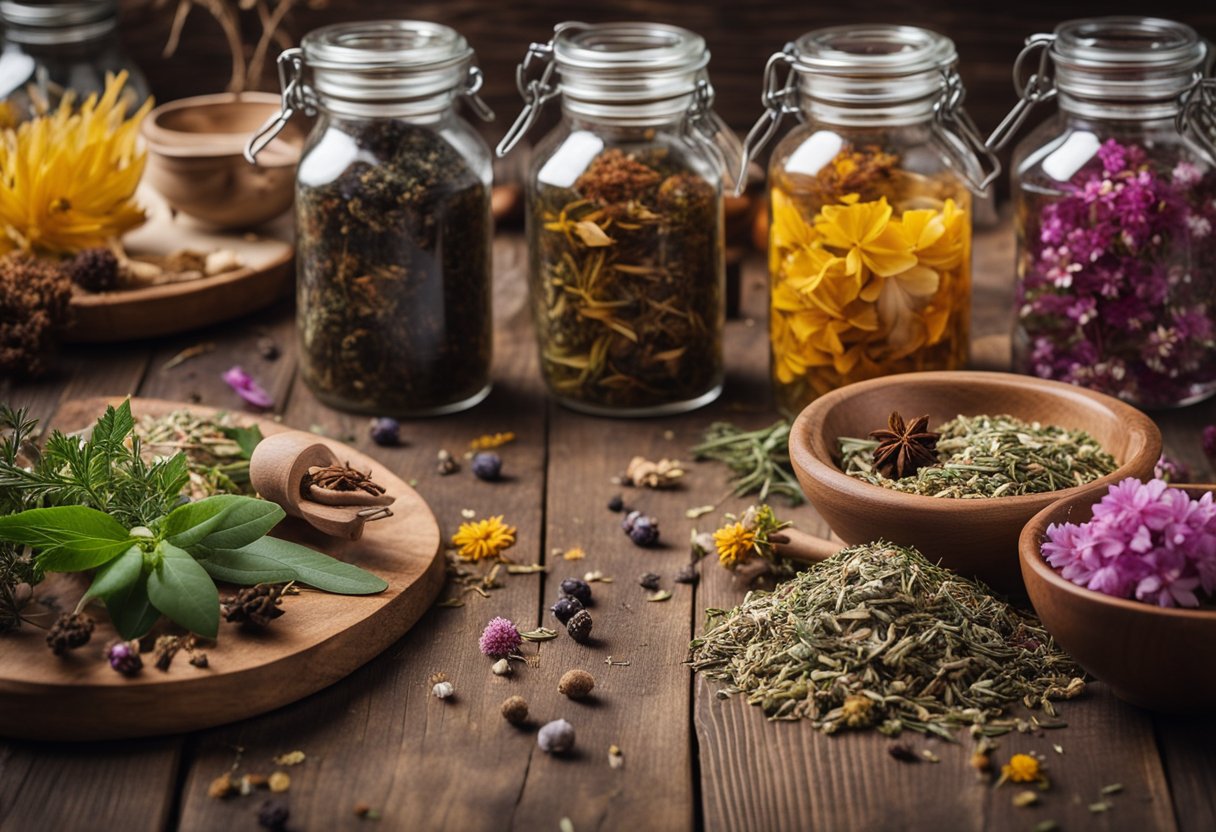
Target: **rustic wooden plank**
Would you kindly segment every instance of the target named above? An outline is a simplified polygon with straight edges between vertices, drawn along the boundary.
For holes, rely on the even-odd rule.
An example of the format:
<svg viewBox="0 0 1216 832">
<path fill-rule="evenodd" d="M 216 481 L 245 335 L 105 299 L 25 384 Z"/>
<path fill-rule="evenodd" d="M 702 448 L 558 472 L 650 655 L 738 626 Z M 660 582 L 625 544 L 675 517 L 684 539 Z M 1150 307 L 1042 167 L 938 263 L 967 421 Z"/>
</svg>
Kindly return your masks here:
<svg viewBox="0 0 1216 832">
<path fill-rule="evenodd" d="M 1158 743 L 1170 785 L 1174 809 L 1178 822 L 1178 828 L 1184 832 L 1197 832 L 1216 828 L 1216 720 L 1209 716 L 1189 717 L 1158 715 L 1155 719 Z"/>
</svg>

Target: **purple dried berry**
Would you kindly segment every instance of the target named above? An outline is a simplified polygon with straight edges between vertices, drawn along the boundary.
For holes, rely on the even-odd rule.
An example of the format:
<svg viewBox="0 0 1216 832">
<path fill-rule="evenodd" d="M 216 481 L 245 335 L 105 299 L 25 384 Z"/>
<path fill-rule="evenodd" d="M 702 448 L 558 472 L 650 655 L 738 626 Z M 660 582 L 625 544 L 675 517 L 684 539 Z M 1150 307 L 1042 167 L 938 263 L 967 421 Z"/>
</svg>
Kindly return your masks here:
<svg viewBox="0 0 1216 832">
<path fill-rule="evenodd" d="M 131 676 L 138 674 L 142 668 L 143 664 L 136 645 L 130 642 L 116 642 L 107 649 L 107 657 L 111 667 L 122 675 Z"/>
<path fill-rule="evenodd" d="M 480 479 L 487 481 L 494 481 L 500 479 L 502 464 L 501 456 L 493 452 L 479 452 L 473 455 L 471 466 L 473 473 Z"/>
<path fill-rule="evenodd" d="M 590 606 L 592 598 L 592 591 L 590 585 L 584 580 L 576 578 L 568 578 L 561 581 L 560 586 L 560 590 L 564 595 L 573 597 L 580 601 L 583 606 Z"/>
<path fill-rule="evenodd" d="M 388 417 L 380 417 L 372 421 L 370 432 L 371 439 L 376 445 L 389 447 L 401 445 L 400 434 L 400 424 L 398 420 Z"/>
<path fill-rule="evenodd" d="M 583 610 L 583 605 L 577 598 L 569 596 L 563 596 L 551 607 L 551 611 L 554 616 L 560 623 L 565 624 L 577 613 Z"/>
<path fill-rule="evenodd" d="M 273 832 L 280 832 L 285 829 L 290 816 L 290 811 L 286 802 L 280 799 L 271 798 L 263 802 L 258 811 L 257 818 L 259 826 Z"/>
<path fill-rule="evenodd" d="M 622 528 L 636 546 L 645 547 L 653 546 L 658 542 L 660 534 L 658 520 L 653 517 L 642 514 L 640 511 L 635 510 L 628 513 L 622 522 Z"/>
</svg>

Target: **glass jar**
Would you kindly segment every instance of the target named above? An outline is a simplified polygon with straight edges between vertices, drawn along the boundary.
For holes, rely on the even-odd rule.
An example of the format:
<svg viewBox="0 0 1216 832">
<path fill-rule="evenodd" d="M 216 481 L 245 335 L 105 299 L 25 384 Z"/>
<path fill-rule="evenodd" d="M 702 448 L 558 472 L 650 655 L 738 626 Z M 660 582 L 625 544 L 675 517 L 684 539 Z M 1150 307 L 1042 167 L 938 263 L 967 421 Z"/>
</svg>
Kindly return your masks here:
<svg viewBox="0 0 1216 832">
<path fill-rule="evenodd" d="M 0 0 L 0 23 L 3 29 L 3 50 L 0 54 L 0 127 L 22 121 L 35 114 L 56 108 L 65 92 L 74 91 L 80 98 L 104 91 L 106 75 L 128 72 L 124 93 L 130 98 L 128 111 L 134 111 L 148 96 L 147 82 L 141 72 L 123 53 L 116 35 L 118 15 L 116 0 L 76 0 L 72 2 L 33 2 L 29 0 Z"/>
<path fill-rule="evenodd" d="M 650 23 L 566 24 L 557 27 L 552 43 L 531 45 L 517 76 L 526 107 L 498 148 L 503 156 L 531 126 L 545 101 L 561 95 L 563 121 L 535 147 L 526 186 L 530 295 L 544 378 L 553 396 L 572 409 L 604 415 L 636 416 L 687 411 L 716 399 L 723 384 L 722 335 L 724 324 L 723 178 L 727 165 L 738 158 L 737 144 L 711 110 L 713 93 L 705 71 L 710 56 L 702 37 L 678 27 Z"/>
<path fill-rule="evenodd" d="M 1182 405 L 1216 392 L 1216 173 L 1213 169 L 1211 119 L 1216 110 L 1213 82 L 1201 80 L 1209 49 L 1189 26 L 1155 18 L 1110 17 L 1065 22 L 1051 35 L 1032 36 L 1018 64 L 1038 60 L 1038 71 L 1020 92 L 1024 100 L 1000 133 L 1007 139 L 1031 103 L 1054 96 L 1059 111 L 1024 138 L 1013 153 L 1013 190 L 1017 231 L 1017 277 L 1014 364 L 1020 372 L 1082 385 L 1148 407 Z"/>
<path fill-rule="evenodd" d="M 749 135 L 744 156 L 753 156 L 774 134 L 783 114 L 796 113 L 801 121 L 774 149 L 769 165 L 771 302 L 770 307 L 771 371 L 778 407 L 791 415 L 822 394 L 852 382 L 893 373 L 961 368 L 968 358 L 971 282 L 972 190 L 983 191 L 1000 170 L 962 108 L 963 88 L 955 69 L 957 58 L 953 42 L 934 32 L 907 26 L 865 25 L 811 31 L 770 58 L 765 78 L 765 113 Z"/>
<path fill-rule="evenodd" d="M 318 117 L 299 161 L 296 192 L 297 324 L 301 347 L 300 374 L 318 399 L 335 408 L 379 415 L 416 416 L 448 413 L 474 406 L 488 394 L 492 339 L 491 298 L 491 154 L 478 132 L 454 110 L 457 99 L 465 98 L 484 119 L 493 116 L 475 95 L 483 80 L 466 39 L 446 26 L 416 20 L 335 24 L 307 34 L 299 48 L 285 51 L 279 59 L 283 90 L 282 110 L 250 143 L 247 153 L 252 161 L 297 109 Z"/>
</svg>

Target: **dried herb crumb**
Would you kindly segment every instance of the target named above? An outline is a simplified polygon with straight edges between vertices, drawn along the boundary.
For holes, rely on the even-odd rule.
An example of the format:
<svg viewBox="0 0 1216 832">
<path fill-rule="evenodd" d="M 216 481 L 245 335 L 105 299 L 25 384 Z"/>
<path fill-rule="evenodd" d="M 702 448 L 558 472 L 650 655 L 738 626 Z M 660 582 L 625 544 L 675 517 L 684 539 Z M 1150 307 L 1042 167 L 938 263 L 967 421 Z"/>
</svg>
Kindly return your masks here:
<svg viewBox="0 0 1216 832">
<path fill-rule="evenodd" d="M 888 746 L 887 752 L 892 758 L 901 762 L 912 763 L 920 762 L 920 757 L 913 751 L 909 745 L 902 743 L 895 743 Z"/>
<path fill-rule="evenodd" d="M 648 572 L 642 574 L 639 578 L 639 585 L 643 588 L 653 592 L 659 590 L 661 578 L 658 574 L 652 572 Z"/>
</svg>

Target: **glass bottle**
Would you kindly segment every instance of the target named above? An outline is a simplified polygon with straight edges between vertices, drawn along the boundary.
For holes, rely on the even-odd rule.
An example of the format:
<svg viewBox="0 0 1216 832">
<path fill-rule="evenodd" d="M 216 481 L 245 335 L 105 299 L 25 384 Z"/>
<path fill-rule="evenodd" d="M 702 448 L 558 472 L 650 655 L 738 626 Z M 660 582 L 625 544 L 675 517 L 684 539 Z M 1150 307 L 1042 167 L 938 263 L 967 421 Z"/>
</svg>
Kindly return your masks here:
<svg viewBox="0 0 1216 832">
<path fill-rule="evenodd" d="M 502 156 L 530 129 L 545 101 L 561 95 L 562 122 L 535 147 L 526 185 L 530 295 L 544 378 L 553 396 L 572 409 L 604 415 L 639 416 L 690 410 L 714 400 L 722 390 L 724 308 L 723 180 L 726 167 L 739 156 L 734 138 L 711 111 L 713 92 L 706 73 L 709 53 L 702 37 L 678 27 L 652 23 L 560 24 L 551 43 L 531 45 L 517 76 L 526 107 L 497 150 Z"/>
<path fill-rule="evenodd" d="M 0 23 L 3 29 L 3 50 L 0 54 L 0 126 L 17 123 L 35 114 L 56 108 L 65 92 L 74 91 L 80 99 L 104 91 L 106 75 L 128 72 L 124 94 L 130 97 L 128 111 L 136 109 L 149 96 L 145 77 L 122 51 L 117 38 L 118 9 L 116 0 L 69 0 L 61 2 L 32 2 L 28 0 L 0 0 Z"/>
<path fill-rule="evenodd" d="M 1210 49 L 1188 25 L 1153 18 L 1109 17 L 1064 22 L 1051 35 L 1033 35 L 1018 62 L 1017 78 L 1026 62 L 1038 61 L 1037 71 L 1019 92 L 1024 100 L 997 133 L 997 142 L 1009 138 L 1033 103 L 1055 97 L 1059 110 L 1020 141 L 1013 155 L 1012 187 L 1017 229 L 1017 276 L 1014 365 L 1021 372 L 1082 385 L 1146 407 L 1183 405 L 1216 392 L 1216 176 L 1213 166 L 1213 120 L 1216 116 L 1216 81 L 1202 77 Z"/>
<path fill-rule="evenodd" d="M 454 110 L 457 99 L 467 100 L 484 119 L 493 116 L 475 94 L 483 82 L 467 40 L 449 27 L 421 21 L 381 21 L 337 24 L 308 33 L 299 47 L 279 56 L 283 93 L 282 110 L 251 140 L 247 153 L 252 162 L 296 111 L 318 116 L 299 161 L 296 192 L 297 324 L 301 347 L 300 374 L 318 399 L 335 408 L 378 415 L 415 416 L 448 413 L 474 406 L 488 394 L 492 339 L 491 298 L 491 155 L 480 135 Z"/>
<path fill-rule="evenodd" d="M 971 284 L 972 190 L 983 191 L 1000 170 L 962 107 L 964 91 L 955 69 L 957 57 L 953 42 L 938 33 L 908 26 L 866 25 L 812 30 L 769 59 L 765 81 L 766 111 L 749 135 L 744 154 L 750 158 L 771 138 L 784 114 L 796 114 L 801 122 L 774 148 L 769 165 L 771 302 L 770 307 L 771 371 L 778 407 L 791 415 L 822 394 L 852 382 L 904 371 L 961 369 L 968 357 Z"/>
</svg>

